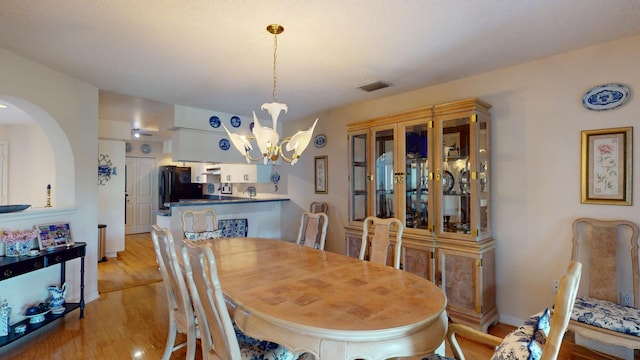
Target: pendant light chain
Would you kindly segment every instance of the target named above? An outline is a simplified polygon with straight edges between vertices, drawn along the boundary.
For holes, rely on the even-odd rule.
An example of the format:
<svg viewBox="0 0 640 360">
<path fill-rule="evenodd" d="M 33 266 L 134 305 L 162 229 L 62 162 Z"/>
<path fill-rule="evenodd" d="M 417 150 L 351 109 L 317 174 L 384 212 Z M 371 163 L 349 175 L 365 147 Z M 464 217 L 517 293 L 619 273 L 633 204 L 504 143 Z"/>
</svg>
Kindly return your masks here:
<svg viewBox="0 0 640 360">
<path fill-rule="evenodd" d="M 274 45 L 273 66 L 273 90 L 272 94 L 274 103 L 275 102 L 277 102 L 277 90 L 276 92 L 277 84 L 277 34 L 274 34 Z"/>
</svg>

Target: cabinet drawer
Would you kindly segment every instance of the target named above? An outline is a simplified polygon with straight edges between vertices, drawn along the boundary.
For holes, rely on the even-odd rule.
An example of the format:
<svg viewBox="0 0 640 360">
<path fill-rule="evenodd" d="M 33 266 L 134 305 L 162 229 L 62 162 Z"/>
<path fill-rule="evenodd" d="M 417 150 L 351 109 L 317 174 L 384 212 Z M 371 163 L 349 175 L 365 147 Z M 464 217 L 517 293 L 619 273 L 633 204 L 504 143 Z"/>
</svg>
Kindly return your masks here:
<svg viewBox="0 0 640 360">
<path fill-rule="evenodd" d="M 70 260 L 79 257 L 85 256 L 86 247 L 82 246 L 84 247 L 66 249 L 66 250 L 46 255 L 47 259 L 47 266 L 49 266 Z"/>
<path fill-rule="evenodd" d="M 4 266 L 0 267 L 0 280 L 4 280 L 27 273 L 33 271 L 41 269 L 45 267 L 45 261 L 44 257 L 39 256 L 34 258 L 30 259 L 23 260 L 10 266 Z"/>
</svg>

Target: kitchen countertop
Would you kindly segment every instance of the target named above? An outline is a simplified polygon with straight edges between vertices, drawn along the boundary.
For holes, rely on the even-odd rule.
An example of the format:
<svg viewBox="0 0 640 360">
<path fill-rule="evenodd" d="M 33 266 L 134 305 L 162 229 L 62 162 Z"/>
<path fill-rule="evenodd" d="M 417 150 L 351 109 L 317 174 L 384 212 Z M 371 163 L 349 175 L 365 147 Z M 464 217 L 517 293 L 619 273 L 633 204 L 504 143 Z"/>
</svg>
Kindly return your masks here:
<svg viewBox="0 0 640 360">
<path fill-rule="evenodd" d="M 259 198 L 237 197 L 232 197 L 228 196 L 219 197 L 215 197 L 206 199 L 184 199 L 177 202 L 169 202 L 164 205 L 169 207 L 169 209 L 157 210 L 154 215 L 165 216 L 171 216 L 171 208 L 175 207 L 190 206 L 218 205 L 231 204 L 253 203 L 264 202 L 274 202 L 289 201 L 289 198 Z"/>
</svg>

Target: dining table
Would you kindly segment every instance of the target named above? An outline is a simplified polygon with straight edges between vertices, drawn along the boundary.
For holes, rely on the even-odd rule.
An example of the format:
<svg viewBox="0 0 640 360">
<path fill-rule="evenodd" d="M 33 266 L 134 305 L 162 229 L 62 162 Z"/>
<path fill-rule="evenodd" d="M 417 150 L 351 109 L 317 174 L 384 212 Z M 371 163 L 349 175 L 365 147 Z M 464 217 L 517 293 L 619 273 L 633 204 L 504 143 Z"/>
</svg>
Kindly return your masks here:
<svg viewBox="0 0 640 360">
<path fill-rule="evenodd" d="M 225 298 L 232 308 L 232 316 L 239 329 L 249 336 L 278 343 L 297 353 L 311 353 L 318 359 L 330 360 L 351 359 L 386 359 L 396 357 L 412 357 L 433 354 L 443 344 L 447 328 L 446 299 L 444 292 L 430 281 L 411 273 L 380 264 L 361 260 L 333 252 L 307 247 L 283 240 L 249 237 L 206 240 L 206 245 L 213 250 L 216 259 L 218 275 Z"/>
</svg>

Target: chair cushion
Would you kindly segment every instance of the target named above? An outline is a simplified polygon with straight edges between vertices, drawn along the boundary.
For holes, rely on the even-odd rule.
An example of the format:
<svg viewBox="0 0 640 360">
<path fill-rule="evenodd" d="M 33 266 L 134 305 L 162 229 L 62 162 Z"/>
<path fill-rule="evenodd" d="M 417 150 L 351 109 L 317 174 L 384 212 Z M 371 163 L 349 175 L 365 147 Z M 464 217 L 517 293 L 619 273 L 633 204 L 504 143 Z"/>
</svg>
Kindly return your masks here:
<svg viewBox="0 0 640 360">
<path fill-rule="evenodd" d="M 529 358 L 532 359 L 540 359 L 542 354 L 542 350 L 546 342 L 549 333 L 550 327 L 550 313 L 548 307 L 541 315 L 536 323 L 534 330 L 534 335 L 531 340 L 529 344 L 528 348 L 531 354 Z"/>
<path fill-rule="evenodd" d="M 248 359 L 293 360 L 297 358 L 292 352 L 285 347 L 273 342 L 259 340 L 246 335 L 237 327 L 235 323 L 233 325 L 239 345 L 242 359 Z"/>
<path fill-rule="evenodd" d="M 575 302 L 571 316 L 571 320 L 606 329 L 634 336 L 640 336 L 640 310 L 634 308 L 621 305 L 608 301 L 586 297 L 578 297 Z"/>
<path fill-rule="evenodd" d="M 204 240 L 217 238 L 221 238 L 222 236 L 222 229 L 217 229 L 219 230 L 200 232 L 193 232 L 185 231 L 184 235 L 186 239 L 193 240 Z"/>
<path fill-rule="evenodd" d="M 223 219 L 218 221 L 218 227 L 222 232 L 222 237 L 226 238 L 235 237 L 246 237 L 248 232 L 248 219 Z"/>
<path fill-rule="evenodd" d="M 529 318 L 522 326 L 505 336 L 501 344 L 497 347 L 491 360 L 504 360 L 527 359 L 533 360 L 532 354 L 529 349 L 529 345 L 534 337 L 536 330 L 536 326 L 543 313 L 539 313 Z"/>
</svg>

